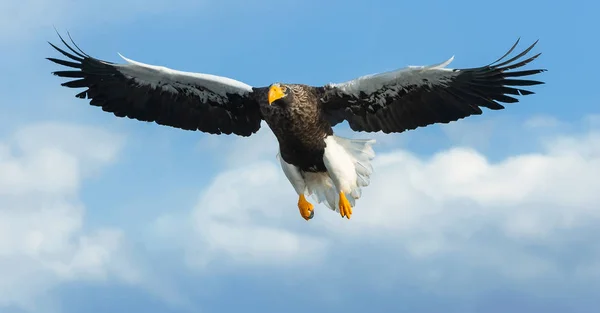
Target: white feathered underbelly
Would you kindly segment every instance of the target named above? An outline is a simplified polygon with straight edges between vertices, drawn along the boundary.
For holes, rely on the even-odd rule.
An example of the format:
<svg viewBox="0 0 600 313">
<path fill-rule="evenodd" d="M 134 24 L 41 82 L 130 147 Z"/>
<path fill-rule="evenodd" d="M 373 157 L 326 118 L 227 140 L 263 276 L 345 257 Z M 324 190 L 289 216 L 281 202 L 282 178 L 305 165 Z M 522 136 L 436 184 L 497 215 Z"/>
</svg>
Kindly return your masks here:
<svg viewBox="0 0 600 313">
<path fill-rule="evenodd" d="M 371 175 L 373 171 L 371 160 L 376 156 L 372 147 L 376 140 L 350 139 L 332 135 L 324 138 L 326 145 L 323 159 L 327 172 L 301 172 L 294 166 L 287 163 L 278 155 L 284 172 L 298 194 L 304 194 L 310 196 L 319 203 L 323 202 L 327 207 L 338 212 L 339 193 L 343 191 L 353 208 L 356 200 L 361 197 L 361 188 L 369 185 Z"/>
</svg>

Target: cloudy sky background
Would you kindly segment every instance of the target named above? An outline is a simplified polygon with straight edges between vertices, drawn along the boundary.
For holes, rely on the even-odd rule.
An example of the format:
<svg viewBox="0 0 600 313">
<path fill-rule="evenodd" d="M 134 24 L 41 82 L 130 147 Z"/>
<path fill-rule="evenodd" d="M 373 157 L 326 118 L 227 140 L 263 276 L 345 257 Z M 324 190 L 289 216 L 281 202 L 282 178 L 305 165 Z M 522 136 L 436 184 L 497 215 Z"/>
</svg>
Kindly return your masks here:
<svg viewBox="0 0 600 313">
<path fill-rule="evenodd" d="M 362 312 L 366 310 L 404 312 L 591 312 L 599 306 L 600 268 L 600 105 L 597 95 L 596 59 L 600 52 L 596 37 L 598 4 L 586 0 L 550 5 L 543 1 L 504 1 L 501 5 L 476 1 L 271 1 L 107 0 L 104 4 L 73 1 L 0 1 L 0 94 L 0 290 L 0 313 L 114 312 L 234 312 L 245 310 L 264 312 Z M 45 41 L 58 42 L 52 26 L 70 32 L 83 51 L 108 61 L 119 61 L 117 52 L 135 60 L 179 69 L 229 76 L 253 85 L 266 85 L 275 80 L 321 84 L 410 65 L 434 64 L 455 55 L 454 67 L 480 66 L 498 58 L 521 36 L 522 47 L 540 38 L 536 51 L 544 54 L 533 65 L 550 69 L 539 77 L 548 83 L 506 110 L 398 135 L 373 135 L 378 139 L 374 178 L 348 222 L 320 205 L 309 224 L 299 217 L 296 195 L 276 163 L 276 140 L 266 127 L 251 138 L 217 137 L 117 118 L 73 97 L 76 92 L 59 86 L 61 80 L 49 73 L 60 68 L 43 58 L 58 56 Z M 336 129 L 346 136 L 361 138 L 372 135 L 349 132 L 345 125 Z"/>
</svg>

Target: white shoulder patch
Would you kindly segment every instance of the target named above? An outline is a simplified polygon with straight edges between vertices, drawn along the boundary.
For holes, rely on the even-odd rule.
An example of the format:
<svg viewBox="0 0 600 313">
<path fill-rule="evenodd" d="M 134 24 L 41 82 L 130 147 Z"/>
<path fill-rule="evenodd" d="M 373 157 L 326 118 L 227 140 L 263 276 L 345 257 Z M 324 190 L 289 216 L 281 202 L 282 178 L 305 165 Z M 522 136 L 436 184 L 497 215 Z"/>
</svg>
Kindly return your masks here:
<svg viewBox="0 0 600 313">
<path fill-rule="evenodd" d="M 424 84 L 436 84 L 443 83 L 457 74 L 451 69 L 445 68 L 453 61 L 454 56 L 449 59 L 441 63 L 428 66 L 411 66 L 391 71 L 375 74 L 367 75 L 348 81 L 340 83 L 331 83 L 327 85 L 336 88 L 343 92 L 357 97 L 362 93 L 369 95 L 388 85 L 391 89 L 400 89 L 404 86 Z"/>
<path fill-rule="evenodd" d="M 178 90 L 172 87 L 183 88 L 205 100 L 221 101 L 220 97 L 226 97 L 228 93 L 231 94 L 245 95 L 252 91 L 252 86 L 236 80 L 225 77 L 208 74 L 179 71 L 162 66 L 146 64 L 129 59 L 120 54 L 118 55 L 129 64 L 112 64 L 120 72 L 124 75 L 133 79 L 141 84 L 149 85 L 155 88 L 164 88 L 176 93 Z M 208 91 L 198 89 L 197 87 L 208 90 Z"/>
</svg>

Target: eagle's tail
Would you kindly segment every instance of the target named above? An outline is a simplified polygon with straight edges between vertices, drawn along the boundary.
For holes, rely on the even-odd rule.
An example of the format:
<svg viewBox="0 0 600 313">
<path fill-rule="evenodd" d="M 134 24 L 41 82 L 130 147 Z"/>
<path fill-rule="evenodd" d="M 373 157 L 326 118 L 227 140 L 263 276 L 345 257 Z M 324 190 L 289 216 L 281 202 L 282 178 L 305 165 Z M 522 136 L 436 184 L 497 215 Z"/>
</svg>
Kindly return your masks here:
<svg viewBox="0 0 600 313">
<path fill-rule="evenodd" d="M 351 187 L 351 191 L 346 193 L 346 197 L 353 208 L 355 204 L 355 201 L 361 197 L 362 187 L 367 187 L 370 183 L 370 177 L 373 172 L 371 161 L 375 156 L 372 146 L 376 141 L 373 139 L 349 139 L 333 135 L 332 138 L 337 145 L 342 149 L 349 158 L 353 165 L 356 175 L 352 175 L 352 182 L 348 182 Z M 305 179 L 308 191 L 312 195 L 313 199 L 319 203 L 323 203 L 332 210 L 339 212 L 338 204 L 339 202 L 339 197 L 331 176 L 326 173 L 306 173 Z"/>
</svg>

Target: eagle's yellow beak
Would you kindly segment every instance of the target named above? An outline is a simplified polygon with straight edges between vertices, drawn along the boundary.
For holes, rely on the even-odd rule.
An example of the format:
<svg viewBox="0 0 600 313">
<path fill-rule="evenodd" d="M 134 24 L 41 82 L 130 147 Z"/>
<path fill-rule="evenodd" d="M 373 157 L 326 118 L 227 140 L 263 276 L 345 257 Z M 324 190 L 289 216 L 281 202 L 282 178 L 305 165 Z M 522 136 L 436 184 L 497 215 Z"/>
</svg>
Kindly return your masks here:
<svg viewBox="0 0 600 313">
<path fill-rule="evenodd" d="M 270 87 L 268 95 L 268 100 L 270 106 L 274 101 L 275 101 L 284 97 L 285 95 L 280 85 L 275 84 Z"/>
</svg>

